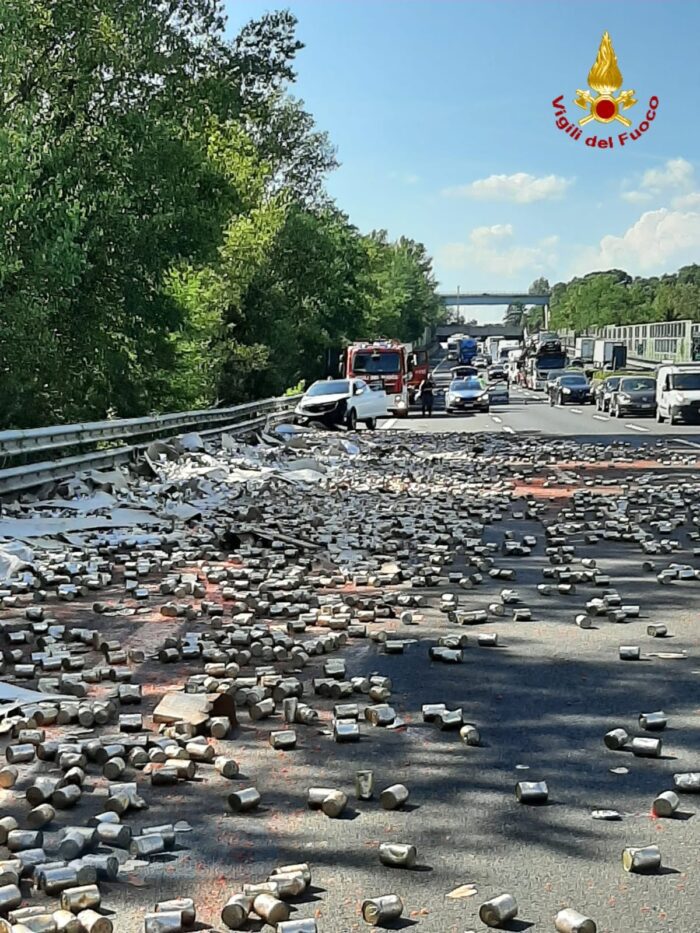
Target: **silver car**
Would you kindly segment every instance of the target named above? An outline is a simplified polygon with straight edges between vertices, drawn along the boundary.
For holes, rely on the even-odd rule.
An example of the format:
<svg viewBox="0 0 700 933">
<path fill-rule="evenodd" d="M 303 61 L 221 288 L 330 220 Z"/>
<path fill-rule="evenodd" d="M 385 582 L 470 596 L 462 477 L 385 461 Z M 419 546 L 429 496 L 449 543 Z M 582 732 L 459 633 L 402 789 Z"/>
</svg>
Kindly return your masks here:
<svg viewBox="0 0 700 933">
<path fill-rule="evenodd" d="M 496 381 L 488 385 L 488 396 L 491 404 L 505 404 L 509 403 L 509 386 L 507 382 L 503 381 Z"/>
<path fill-rule="evenodd" d="M 453 380 L 450 384 L 445 397 L 445 409 L 448 414 L 455 412 L 474 411 L 489 412 L 489 393 L 481 379 L 475 376 L 465 378 Z"/>
</svg>

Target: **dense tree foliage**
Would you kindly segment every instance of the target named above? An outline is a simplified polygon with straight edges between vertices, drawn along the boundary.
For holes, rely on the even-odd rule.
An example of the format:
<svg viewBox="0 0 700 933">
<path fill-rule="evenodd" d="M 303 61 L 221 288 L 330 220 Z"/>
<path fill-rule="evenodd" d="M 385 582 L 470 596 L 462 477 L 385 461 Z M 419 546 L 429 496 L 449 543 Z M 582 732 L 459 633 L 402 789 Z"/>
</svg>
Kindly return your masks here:
<svg viewBox="0 0 700 933">
<path fill-rule="evenodd" d="M 551 322 L 554 327 L 582 332 L 612 324 L 623 325 L 688 319 L 700 322 L 700 265 L 695 264 L 681 268 L 677 273 L 648 278 L 632 277 L 620 269 L 592 273 L 565 283 L 558 283 L 552 288 Z"/>
<path fill-rule="evenodd" d="M 529 306 L 524 302 L 516 302 L 508 305 L 504 317 L 504 323 L 512 327 L 521 327 L 531 333 L 540 329 L 544 323 L 544 309 L 539 306 Z M 533 295 L 550 294 L 551 290 L 548 280 L 542 276 L 533 281 L 528 290 L 528 294 Z"/>
<path fill-rule="evenodd" d="M 325 349 L 355 335 L 416 337 L 440 315 L 430 263 L 422 246 L 406 240 L 390 243 L 384 233 L 363 236 L 328 199 L 323 180 L 337 162 L 330 142 L 289 91 L 299 44 L 290 13 L 271 13 L 247 25 L 232 42 L 225 41 L 221 4 L 216 0 L 5 0 L 0 9 L 0 384 L 3 425 L 23 426 L 104 416 L 111 411 L 121 416 L 241 399 L 283 388 L 321 371 Z"/>
</svg>

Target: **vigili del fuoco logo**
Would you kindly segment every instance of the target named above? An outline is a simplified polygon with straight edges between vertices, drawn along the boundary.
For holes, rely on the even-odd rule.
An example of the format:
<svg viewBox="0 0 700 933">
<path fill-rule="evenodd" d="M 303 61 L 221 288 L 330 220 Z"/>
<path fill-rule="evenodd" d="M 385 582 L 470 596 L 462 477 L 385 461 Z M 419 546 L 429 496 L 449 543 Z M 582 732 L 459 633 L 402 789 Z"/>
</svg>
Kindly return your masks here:
<svg viewBox="0 0 700 933">
<path fill-rule="evenodd" d="M 583 138 L 588 147 L 602 149 L 610 149 L 623 146 L 642 137 L 647 131 L 655 118 L 659 103 L 658 97 L 652 96 L 648 103 L 648 108 L 644 117 L 635 128 L 606 136 L 597 134 L 584 136 L 581 127 L 595 123 L 612 125 L 617 123 L 626 128 L 632 128 L 632 120 L 624 114 L 638 103 L 634 90 L 622 90 L 623 80 L 609 33 L 604 32 L 596 59 L 588 75 L 588 83 L 591 90 L 578 90 L 574 103 L 587 113 L 577 121 L 568 117 L 563 94 L 552 101 L 555 112 L 555 126 L 577 141 Z"/>
</svg>

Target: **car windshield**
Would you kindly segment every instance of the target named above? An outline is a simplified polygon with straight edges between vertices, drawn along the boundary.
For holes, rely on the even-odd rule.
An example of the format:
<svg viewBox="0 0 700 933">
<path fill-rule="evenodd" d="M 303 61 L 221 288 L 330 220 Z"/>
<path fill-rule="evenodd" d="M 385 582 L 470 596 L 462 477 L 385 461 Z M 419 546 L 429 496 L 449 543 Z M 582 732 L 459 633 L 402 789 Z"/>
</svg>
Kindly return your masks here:
<svg viewBox="0 0 700 933">
<path fill-rule="evenodd" d="M 684 390 L 700 390 L 700 372 L 681 372 L 670 375 L 671 389 Z"/>
<path fill-rule="evenodd" d="M 568 375 L 565 375 L 561 377 L 560 381 L 562 385 L 580 385 L 584 386 L 587 385 L 587 380 L 583 375 L 572 374 Z"/>
<path fill-rule="evenodd" d="M 543 358 L 537 360 L 537 369 L 541 371 L 545 371 L 558 370 L 560 373 L 566 364 L 566 360 L 559 357 L 548 358 Z"/>
<path fill-rule="evenodd" d="M 630 392 L 653 391 L 655 388 L 655 380 L 648 378 L 631 378 L 629 379 L 622 379 L 619 386 L 620 392 Z"/>
<path fill-rule="evenodd" d="M 468 378 L 467 379 L 457 380 L 453 381 L 450 387 L 451 389 L 456 391 L 465 390 L 473 390 L 482 388 L 482 384 L 478 378 Z"/>
<path fill-rule="evenodd" d="M 400 372 L 401 368 L 401 356 L 398 351 L 380 352 L 369 350 L 358 352 L 354 355 L 352 364 L 353 370 L 356 374 L 364 373 L 375 374 L 392 374 Z"/>
<path fill-rule="evenodd" d="M 307 392 L 307 396 L 318 396 L 340 394 L 349 394 L 349 383 L 345 380 L 330 380 L 328 381 L 314 383 Z"/>
</svg>

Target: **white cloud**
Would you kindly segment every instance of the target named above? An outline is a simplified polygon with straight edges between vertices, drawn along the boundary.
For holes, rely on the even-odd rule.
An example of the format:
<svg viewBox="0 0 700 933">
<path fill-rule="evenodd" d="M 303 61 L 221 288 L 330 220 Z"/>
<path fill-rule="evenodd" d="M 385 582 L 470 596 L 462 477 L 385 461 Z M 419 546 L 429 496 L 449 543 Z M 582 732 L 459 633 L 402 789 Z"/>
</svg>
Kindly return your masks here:
<svg viewBox="0 0 700 933">
<path fill-rule="evenodd" d="M 669 189 L 688 186 L 693 183 L 694 171 L 692 164 L 686 159 L 680 157 L 668 160 L 663 168 L 647 170 L 642 177 L 641 188 L 654 192 L 658 192 Z"/>
<path fill-rule="evenodd" d="M 574 180 L 554 175 L 537 177 L 527 173 L 520 172 L 511 175 L 495 174 L 474 181 L 468 184 L 444 189 L 442 193 L 448 197 L 464 197 L 479 200 L 504 201 L 519 203 L 530 203 L 543 200 L 561 199 Z"/>
<path fill-rule="evenodd" d="M 467 242 L 448 244 L 438 251 L 438 258 L 445 267 L 453 269 L 472 269 L 479 272 L 506 278 L 513 277 L 526 270 L 532 273 L 538 273 L 553 268 L 556 262 L 555 249 L 558 243 L 558 236 L 550 236 L 542 239 L 533 245 L 523 245 L 512 242 L 514 230 L 511 224 L 498 224 L 491 226 L 475 227 L 470 233 Z"/>
<path fill-rule="evenodd" d="M 646 212 L 620 236 L 612 235 L 604 236 L 597 247 L 583 251 L 575 265 L 575 274 L 610 268 L 623 268 L 631 274 L 657 274 L 696 260 L 700 249 L 700 211 L 680 211 L 665 208 Z"/>
<path fill-rule="evenodd" d="M 513 228 L 511 224 L 496 224 L 491 226 L 482 226 L 474 228 L 469 235 L 470 242 L 476 245 L 488 246 L 491 241 L 496 241 L 513 236 Z"/>
<path fill-rule="evenodd" d="M 397 180 L 407 185 L 414 185 L 418 183 L 420 179 L 420 176 L 416 174 L 408 172 L 400 172 L 392 171 L 388 176 L 392 179 Z"/>
<path fill-rule="evenodd" d="M 631 203 L 641 203 L 661 194 L 675 190 L 688 190 L 694 184 L 694 166 L 687 160 L 680 157 L 667 160 L 663 167 L 651 169 L 644 172 L 636 189 L 623 190 L 621 197 Z"/>
<path fill-rule="evenodd" d="M 693 210 L 696 209 L 700 209 L 700 192 L 692 192 L 687 194 L 681 195 L 673 199 L 672 204 L 673 207 L 680 210 L 687 209 Z"/>
<path fill-rule="evenodd" d="M 651 194 L 642 191 L 634 190 L 624 191 L 621 195 L 622 199 L 634 204 L 646 202 L 651 199 Z"/>
</svg>

